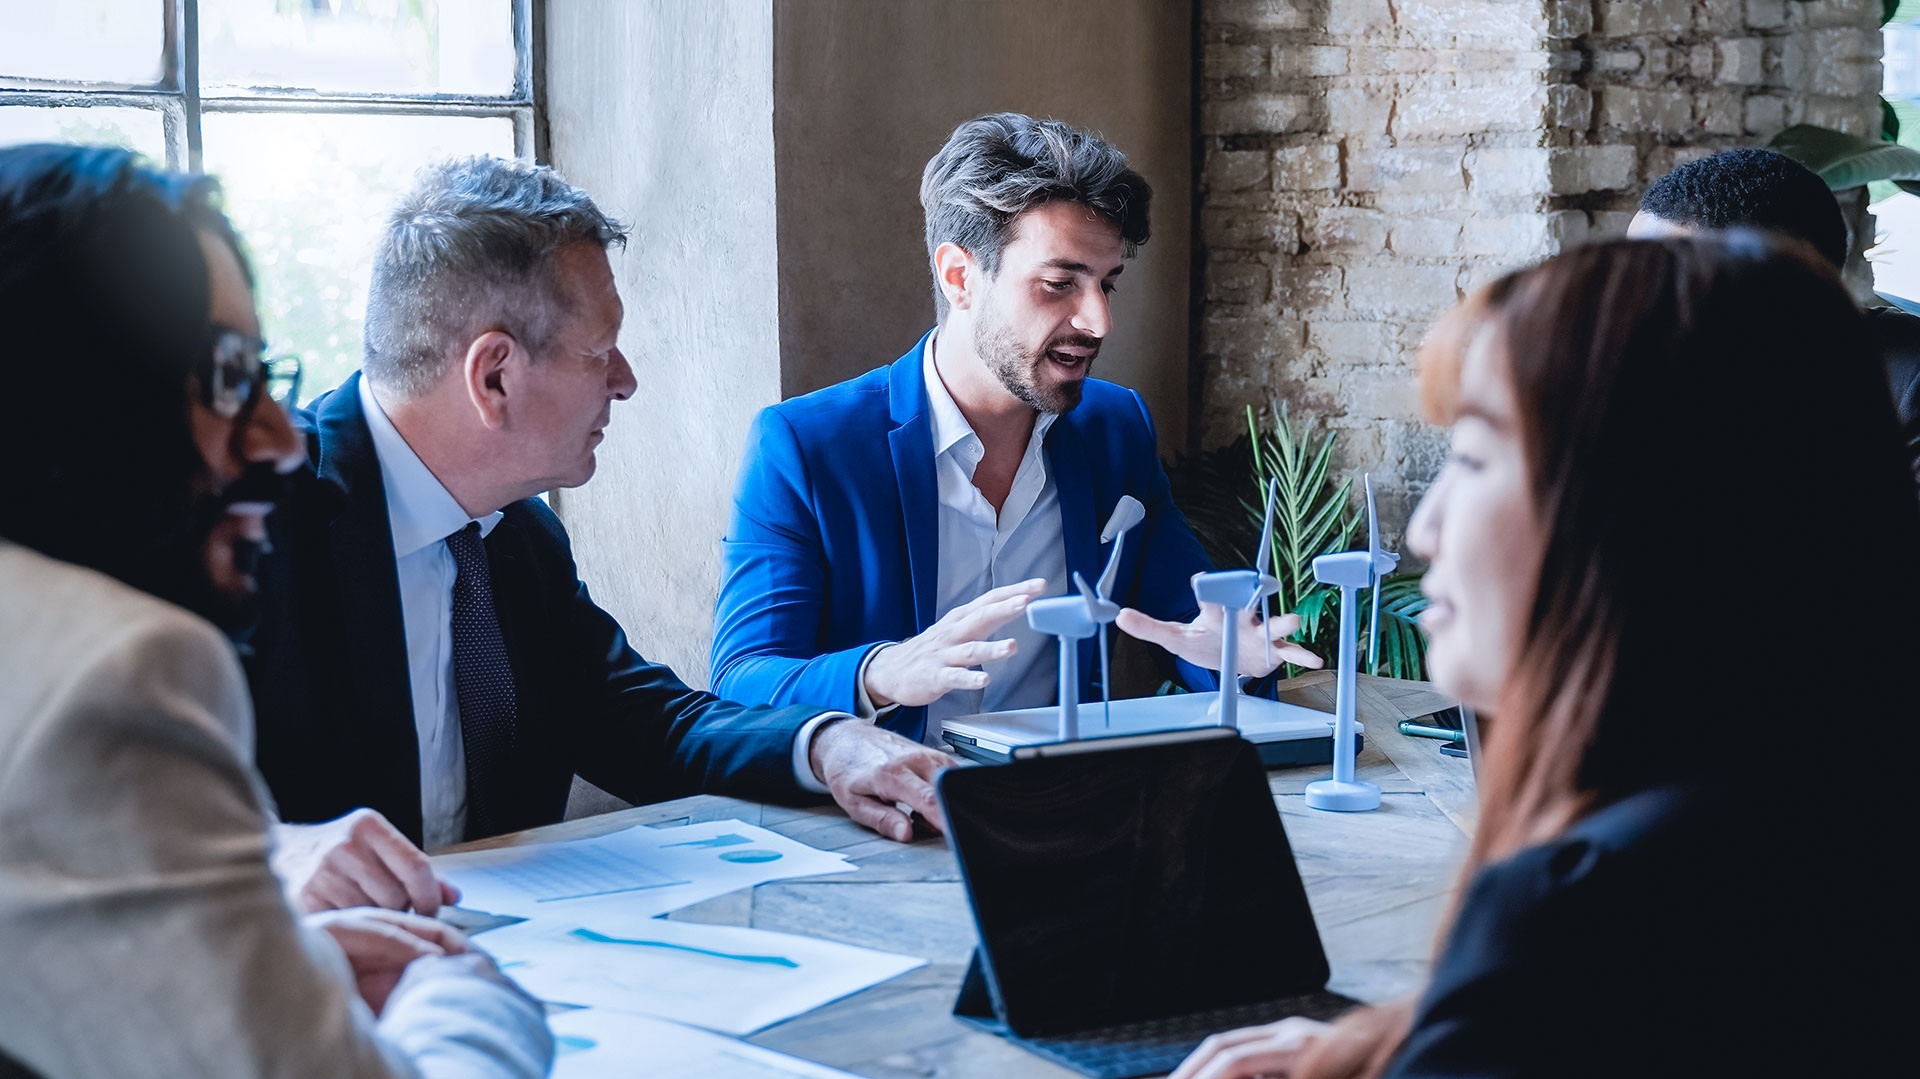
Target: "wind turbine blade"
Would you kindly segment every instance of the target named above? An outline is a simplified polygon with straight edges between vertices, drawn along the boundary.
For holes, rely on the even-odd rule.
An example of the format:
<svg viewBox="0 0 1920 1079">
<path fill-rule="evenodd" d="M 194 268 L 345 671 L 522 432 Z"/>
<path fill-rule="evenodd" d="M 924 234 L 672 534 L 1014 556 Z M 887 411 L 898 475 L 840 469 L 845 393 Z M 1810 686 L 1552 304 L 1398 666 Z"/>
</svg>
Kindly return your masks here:
<svg viewBox="0 0 1920 1079">
<path fill-rule="evenodd" d="M 1080 593 L 1091 604 L 1098 601 L 1099 597 L 1092 587 L 1088 584 L 1083 575 L 1076 571 L 1072 575 L 1073 581 Z M 1091 620 L 1092 607 L 1089 606 Z"/>
<path fill-rule="evenodd" d="M 1265 505 L 1263 527 L 1256 551 L 1255 568 L 1257 572 L 1266 573 L 1272 561 L 1271 545 L 1275 515 L 1277 492 L 1277 476 L 1269 480 Z M 1249 603 L 1248 610 L 1253 606 Z"/>
<path fill-rule="evenodd" d="M 1123 531 L 1113 536 L 1113 547 L 1108 561 L 1099 579 L 1098 596 L 1102 601 L 1110 598 L 1117 574 L 1119 561 L 1124 547 L 1125 532 Z"/>
<path fill-rule="evenodd" d="M 1107 543 L 1144 521 L 1145 512 L 1143 504 L 1131 495 L 1123 495 L 1118 501 L 1100 537 L 1100 543 Z"/>
</svg>

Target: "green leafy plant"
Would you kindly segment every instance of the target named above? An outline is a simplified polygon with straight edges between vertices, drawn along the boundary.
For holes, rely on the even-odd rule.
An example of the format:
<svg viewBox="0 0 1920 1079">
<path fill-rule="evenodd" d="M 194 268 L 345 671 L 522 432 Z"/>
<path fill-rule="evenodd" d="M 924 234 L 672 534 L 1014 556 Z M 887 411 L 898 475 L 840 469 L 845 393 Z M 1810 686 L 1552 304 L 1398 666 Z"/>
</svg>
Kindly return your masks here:
<svg viewBox="0 0 1920 1079">
<path fill-rule="evenodd" d="M 1365 504 L 1356 498 L 1351 476 L 1335 480 L 1331 469 L 1338 433 L 1317 431 L 1311 421 L 1294 418 L 1285 402 L 1274 402 L 1263 416 L 1247 408 L 1248 433 L 1225 446 L 1178 458 L 1168 469 L 1174 497 L 1215 566 L 1250 566 L 1259 541 L 1268 481 L 1277 480 L 1275 526 L 1271 549 L 1260 554 L 1265 569 L 1281 583 L 1273 607 L 1299 615 L 1302 625 L 1293 638 L 1333 663 L 1337 648 L 1339 589 L 1315 582 L 1310 564 L 1319 555 L 1352 549 L 1361 539 Z M 1381 587 L 1379 659 L 1371 673 L 1414 679 L 1425 677 L 1424 641 L 1415 620 L 1427 602 L 1419 590 L 1418 573 L 1386 577 Z M 1362 596 L 1359 646 L 1364 650 L 1372 597 Z"/>
</svg>

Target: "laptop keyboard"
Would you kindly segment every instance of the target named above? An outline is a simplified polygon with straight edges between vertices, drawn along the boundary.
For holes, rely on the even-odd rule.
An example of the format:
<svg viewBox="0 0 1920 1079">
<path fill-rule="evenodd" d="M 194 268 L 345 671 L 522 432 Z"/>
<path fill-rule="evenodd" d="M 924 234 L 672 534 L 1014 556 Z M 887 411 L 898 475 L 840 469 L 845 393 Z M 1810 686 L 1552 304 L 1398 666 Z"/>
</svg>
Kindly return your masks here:
<svg viewBox="0 0 1920 1079">
<path fill-rule="evenodd" d="M 1329 1021 L 1355 1006 L 1357 1002 L 1338 993 L 1324 992 L 1079 1032 L 1070 1035 L 1014 1039 L 1026 1049 L 1094 1079 L 1128 1079 L 1170 1072 L 1209 1035 L 1223 1031 L 1266 1023 L 1294 1015 Z"/>
</svg>

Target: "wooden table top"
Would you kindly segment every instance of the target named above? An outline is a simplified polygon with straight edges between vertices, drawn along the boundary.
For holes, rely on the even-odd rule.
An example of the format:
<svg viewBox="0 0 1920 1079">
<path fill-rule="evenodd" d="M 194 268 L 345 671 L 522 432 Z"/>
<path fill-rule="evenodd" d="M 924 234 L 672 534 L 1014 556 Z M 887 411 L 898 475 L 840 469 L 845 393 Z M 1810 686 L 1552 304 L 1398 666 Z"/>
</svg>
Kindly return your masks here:
<svg viewBox="0 0 1920 1079">
<path fill-rule="evenodd" d="M 639 824 L 665 826 L 729 818 L 760 825 L 818 848 L 842 852 L 859 867 L 856 873 L 773 882 L 676 911 L 675 919 L 798 933 L 926 958 L 930 965 L 773 1027 L 748 1039 L 767 1047 L 870 1077 L 1062 1077 L 1074 1074 L 951 1018 L 951 1007 L 977 937 L 955 862 L 943 839 L 933 838 L 902 846 L 849 821 L 836 807 L 792 808 L 703 795 L 553 825 L 454 848 L 466 850 L 593 836 Z M 1439 754 L 1434 740 L 1403 737 L 1395 724 L 1451 704 L 1428 684 L 1362 676 L 1357 713 L 1365 729 L 1366 747 L 1357 761 L 1357 775 L 1382 787 L 1382 807 L 1372 812 L 1341 815 L 1305 807 L 1304 786 L 1329 772 L 1326 765 L 1276 770 L 1268 774 L 1332 967 L 1330 988 L 1372 1002 L 1418 989 L 1433 953 L 1435 928 L 1448 899 L 1476 810 L 1469 762 Z M 1315 672 L 1283 684 L 1282 700 L 1332 712 L 1334 687 L 1331 672 Z"/>
</svg>

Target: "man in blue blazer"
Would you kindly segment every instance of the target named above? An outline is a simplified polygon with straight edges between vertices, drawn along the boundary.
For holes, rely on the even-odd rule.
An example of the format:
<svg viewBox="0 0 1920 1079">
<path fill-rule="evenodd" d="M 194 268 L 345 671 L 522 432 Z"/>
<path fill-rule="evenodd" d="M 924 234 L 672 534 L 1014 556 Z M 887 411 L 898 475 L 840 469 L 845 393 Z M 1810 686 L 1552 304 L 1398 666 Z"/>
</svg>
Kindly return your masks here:
<svg viewBox="0 0 1920 1079">
<path fill-rule="evenodd" d="M 862 821 L 890 824 L 900 802 L 930 813 L 936 753 L 812 703 L 752 708 L 697 691 L 636 653 L 579 579 L 564 528 L 536 493 L 586 483 L 613 404 L 634 392 L 635 378 L 617 344 L 623 311 L 605 251 L 625 230 L 549 170 L 479 157 L 429 169 L 395 212 L 379 252 L 369 301 L 366 368 L 306 410 L 314 472 L 274 528 L 274 551 L 261 570 L 267 610 L 251 643 L 259 761 L 285 822 L 345 821 L 287 835 L 282 846 L 326 860 L 303 902 L 434 906 L 437 890 L 417 846 L 430 848 L 560 820 L 575 774 L 633 802 L 710 791 L 764 799 L 830 792 Z"/>
<path fill-rule="evenodd" d="M 945 716 L 1051 704 L 1057 695 L 1056 652 L 1021 617 L 1032 597 L 1072 591 L 1071 575 L 1099 576 L 1102 526 L 1125 494 L 1141 501 L 1147 517 L 1127 538 L 1114 597 L 1125 604 L 1119 628 L 1171 652 L 1178 677 L 1192 689 L 1214 688 L 1223 612 L 1196 604 L 1189 578 L 1212 568 L 1169 495 L 1150 417 L 1137 392 L 1087 377 L 1111 325 L 1110 296 L 1127 258 L 1147 236 L 1149 187 L 1113 146 L 1070 125 L 1008 113 L 962 124 L 925 170 L 921 191 L 940 324 L 891 366 L 764 410 L 751 433 L 725 541 L 712 665 L 717 692 L 773 702 L 812 701 L 870 718 L 913 739 L 936 743 Z M 1264 676 L 1283 661 L 1318 666 L 1312 654 L 1283 640 L 1298 624 L 1288 615 L 1262 632 L 1243 632 L 1239 673 Z M 1093 648 L 1080 651 L 1082 695 L 1097 692 Z"/>
</svg>

